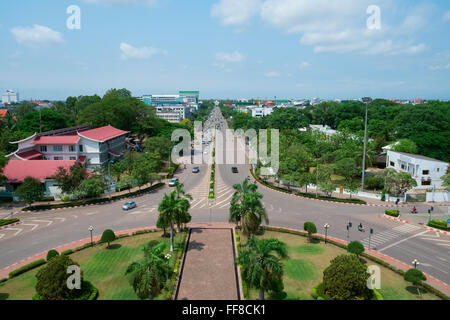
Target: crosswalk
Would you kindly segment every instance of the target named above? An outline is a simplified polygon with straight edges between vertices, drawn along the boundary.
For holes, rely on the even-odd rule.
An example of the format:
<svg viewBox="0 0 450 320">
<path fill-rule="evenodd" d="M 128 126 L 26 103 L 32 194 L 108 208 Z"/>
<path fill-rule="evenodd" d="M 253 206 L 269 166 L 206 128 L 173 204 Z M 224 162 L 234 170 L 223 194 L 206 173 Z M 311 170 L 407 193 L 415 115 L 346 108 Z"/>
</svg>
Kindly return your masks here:
<svg viewBox="0 0 450 320">
<path fill-rule="evenodd" d="M 388 242 L 401 237 L 405 235 L 405 234 L 409 234 L 421 229 L 420 227 L 408 224 L 404 224 L 393 228 L 374 235 L 366 238 L 360 242 L 366 247 L 369 247 L 369 241 L 371 249 L 377 249 L 381 245 Z"/>
<path fill-rule="evenodd" d="M 425 234 L 421 236 L 421 239 L 424 240 L 432 242 L 436 245 L 449 249 L 450 249 L 450 241 L 448 237 L 441 237 L 440 233 L 436 232 L 429 234 Z"/>
<path fill-rule="evenodd" d="M 33 217 L 22 219 L 20 220 L 20 224 L 15 225 L 15 226 L 7 228 L 0 230 L 0 240 L 4 240 L 20 235 L 24 233 L 33 231 L 37 229 L 49 227 L 51 225 L 66 222 L 66 220 L 71 220 L 79 217 L 75 215 L 70 215 L 66 217 Z"/>
</svg>

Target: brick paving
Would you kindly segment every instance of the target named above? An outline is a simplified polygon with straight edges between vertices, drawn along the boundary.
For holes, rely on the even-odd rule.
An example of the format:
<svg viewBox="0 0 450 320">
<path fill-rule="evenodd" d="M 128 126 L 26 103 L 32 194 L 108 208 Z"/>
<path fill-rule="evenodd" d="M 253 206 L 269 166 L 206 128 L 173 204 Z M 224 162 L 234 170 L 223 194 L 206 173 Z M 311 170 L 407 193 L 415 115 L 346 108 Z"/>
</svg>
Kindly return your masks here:
<svg viewBox="0 0 450 320">
<path fill-rule="evenodd" d="M 238 300 L 239 298 L 236 270 L 234 263 L 233 240 L 233 229 L 220 229 L 216 227 L 214 228 L 192 228 L 191 232 L 178 289 L 176 300 Z"/>
</svg>

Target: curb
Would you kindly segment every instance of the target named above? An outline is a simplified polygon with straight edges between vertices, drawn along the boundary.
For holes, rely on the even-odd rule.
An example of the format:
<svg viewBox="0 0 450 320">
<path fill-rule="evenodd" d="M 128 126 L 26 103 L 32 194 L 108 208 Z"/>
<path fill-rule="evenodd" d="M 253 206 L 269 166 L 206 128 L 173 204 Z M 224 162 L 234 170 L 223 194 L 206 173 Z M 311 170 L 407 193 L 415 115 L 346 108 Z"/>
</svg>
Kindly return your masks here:
<svg viewBox="0 0 450 320">
<path fill-rule="evenodd" d="M 13 227 L 13 226 L 21 224 L 23 222 L 18 221 L 20 222 L 13 223 L 8 225 L 2 226 L 1 225 L 0 230 L 10 228 L 8 227 Z"/>
<path fill-rule="evenodd" d="M 423 226 L 423 228 L 428 230 L 433 231 L 446 235 L 450 235 L 450 232 L 434 228 L 427 226 Z M 384 217 L 385 218 L 389 220 L 391 220 L 403 223 L 410 224 L 409 222 L 401 219 L 390 216 L 385 214 Z"/>
<path fill-rule="evenodd" d="M 444 234 L 444 235 L 448 235 L 450 234 L 449 232 L 438 229 L 432 228 L 433 227 L 424 226 L 424 228 L 429 230 L 432 231 L 433 231 Z"/>
<path fill-rule="evenodd" d="M 386 218 L 386 219 L 395 221 L 407 224 L 409 224 L 409 222 L 405 220 L 404 220 L 394 217 L 384 214 L 384 218 Z"/>
</svg>

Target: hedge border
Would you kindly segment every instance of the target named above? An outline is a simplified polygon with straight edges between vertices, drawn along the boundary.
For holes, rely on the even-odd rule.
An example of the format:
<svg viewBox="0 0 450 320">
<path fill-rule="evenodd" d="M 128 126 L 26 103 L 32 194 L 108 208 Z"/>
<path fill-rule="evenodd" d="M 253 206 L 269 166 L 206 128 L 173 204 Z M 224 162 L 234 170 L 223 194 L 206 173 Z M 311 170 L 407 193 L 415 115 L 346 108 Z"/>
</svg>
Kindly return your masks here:
<svg viewBox="0 0 450 320">
<path fill-rule="evenodd" d="M 242 282 L 241 280 L 242 285 L 243 297 L 244 300 L 249 300 L 248 289 L 247 282 L 244 280 L 243 275 L 243 268 L 241 264 L 239 262 L 239 270 L 241 274 L 241 276 Z M 236 245 L 238 252 L 238 257 L 240 256 L 241 252 L 241 244 L 239 232 L 240 228 L 235 228 L 235 233 Z"/>
<path fill-rule="evenodd" d="M 426 225 L 429 227 L 442 230 L 445 231 L 450 231 L 450 228 L 446 227 L 447 223 L 446 221 L 442 220 L 438 220 L 434 219 L 436 220 L 432 220 Z"/>
<path fill-rule="evenodd" d="M 168 289 L 166 295 L 166 300 L 171 300 L 173 299 L 173 295 L 176 287 L 179 276 L 179 268 L 181 263 L 181 259 L 185 248 L 187 236 L 187 231 L 185 230 L 182 232 L 184 233 L 182 242 L 183 244 L 183 249 L 178 251 L 177 253 L 176 260 L 174 267 L 173 272 L 169 280 L 170 281 Z"/>
<path fill-rule="evenodd" d="M 54 209 L 72 208 L 77 207 L 88 205 L 92 205 L 106 203 L 106 202 L 115 201 L 143 194 L 157 189 L 165 185 L 165 183 L 161 182 L 150 187 L 129 193 L 109 198 L 94 199 L 67 203 L 30 206 L 22 209 L 22 211 L 28 212 L 29 211 L 42 211 Z"/>
<path fill-rule="evenodd" d="M 399 211 L 394 209 L 386 209 L 385 212 L 386 215 L 394 217 L 399 217 L 400 215 Z"/>
<path fill-rule="evenodd" d="M 0 219 L 0 227 L 4 226 L 18 222 L 20 222 L 20 219 L 18 218 L 13 218 L 9 219 Z"/>
<path fill-rule="evenodd" d="M 310 293 L 311 297 L 315 300 L 333 300 L 328 297 L 321 296 L 318 291 L 318 288 L 323 285 L 323 282 L 320 282 L 320 283 L 313 287 Z M 379 300 L 377 301 L 384 300 L 384 299 L 383 295 L 377 290 L 375 289 L 371 289 L 372 293 L 373 294 L 371 299 L 368 300 Z"/>
<path fill-rule="evenodd" d="M 403 276 L 405 272 L 401 270 L 378 258 L 374 257 L 370 255 L 365 252 L 359 255 L 383 266 L 400 275 Z M 266 226 L 262 226 L 263 230 L 284 233 L 292 234 L 306 237 L 308 233 L 301 231 L 297 231 L 286 229 L 279 227 Z M 422 286 L 427 290 L 433 294 L 444 300 L 450 300 L 450 297 L 446 295 L 437 289 L 430 285 L 426 283 L 422 283 Z M 327 238 L 327 243 L 330 243 L 344 249 L 348 248 L 346 245 L 335 241 L 331 239 Z M 324 238 L 316 236 L 313 236 L 313 239 L 320 241 L 324 241 Z"/>
<path fill-rule="evenodd" d="M 9 279 L 13 278 L 19 275 L 36 268 L 47 263 L 48 262 L 44 259 L 39 259 L 12 271 L 9 274 Z"/>
<path fill-rule="evenodd" d="M 299 193 L 293 193 L 293 191 L 280 187 L 274 186 L 265 182 L 250 169 L 251 170 L 249 170 L 254 179 L 260 183 L 261 184 L 271 189 L 285 193 L 293 195 L 304 198 L 317 200 L 322 201 L 326 201 L 340 203 L 367 205 L 367 202 L 363 200 L 357 199 L 343 199 L 331 197 L 317 196 L 307 193 L 297 192 Z"/>
</svg>

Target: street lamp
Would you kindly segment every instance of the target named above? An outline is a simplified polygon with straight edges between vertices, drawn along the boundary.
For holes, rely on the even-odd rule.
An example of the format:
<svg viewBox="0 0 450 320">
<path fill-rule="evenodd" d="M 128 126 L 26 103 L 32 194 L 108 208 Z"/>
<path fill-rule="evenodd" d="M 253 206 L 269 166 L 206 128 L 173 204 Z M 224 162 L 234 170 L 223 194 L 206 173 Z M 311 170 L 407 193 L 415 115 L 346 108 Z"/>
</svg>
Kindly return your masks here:
<svg viewBox="0 0 450 320">
<path fill-rule="evenodd" d="M 352 228 L 352 223 L 350 220 L 347 225 L 347 238 L 349 241 L 349 234 L 351 226 Z"/>
<path fill-rule="evenodd" d="M 369 238 L 369 250 L 371 250 L 371 236 L 374 232 L 374 229 L 372 228 L 370 229 Z"/>
<path fill-rule="evenodd" d="M 366 97 L 362 99 L 365 104 L 366 104 L 365 119 L 364 139 L 364 148 L 363 155 L 362 174 L 362 192 L 364 192 L 364 188 L 365 168 L 366 155 L 367 145 L 367 132 L 368 112 L 368 105 L 372 100 L 372 98 L 368 97 Z"/>
<path fill-rule="evenodd" d="M 419 265 L 420 264 L 418 260 L 416 259 L 415 258 L 412 262 L 412 264 L 413 264 L 415 269 L 417 269 L 417 265 Z"/>
<path fill-rule="evenodd" d="M 94 228 L 95 227 L 91 226 L 87 229 L 90 231 L 91 241 L 91 245 L 93 248 L 93 238 L 92 233 L 94 229 Z"/>
<path fill-rule="evenodd" d="M 324 226 L 325 230 L 325 245 L 327 242 L 327 233 L 329 227 L 330 229 L 330 226 L 327 222 Z"/>
</svg>

